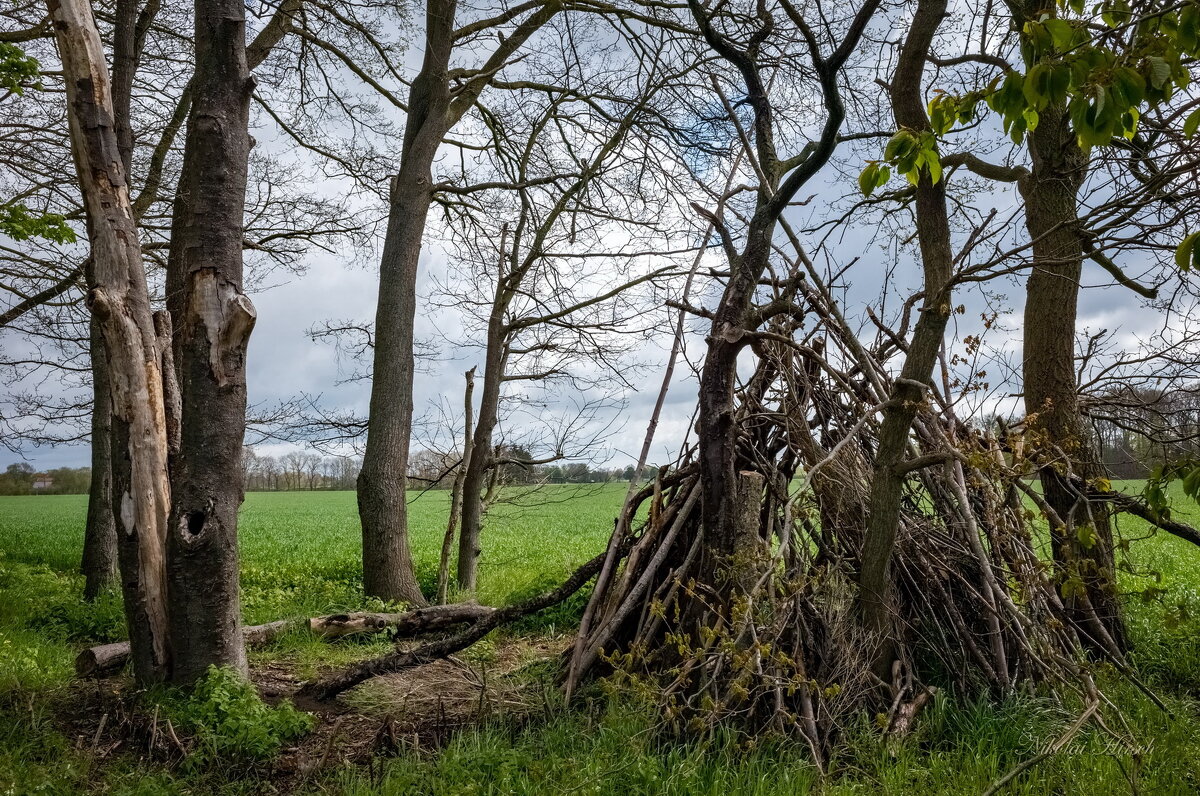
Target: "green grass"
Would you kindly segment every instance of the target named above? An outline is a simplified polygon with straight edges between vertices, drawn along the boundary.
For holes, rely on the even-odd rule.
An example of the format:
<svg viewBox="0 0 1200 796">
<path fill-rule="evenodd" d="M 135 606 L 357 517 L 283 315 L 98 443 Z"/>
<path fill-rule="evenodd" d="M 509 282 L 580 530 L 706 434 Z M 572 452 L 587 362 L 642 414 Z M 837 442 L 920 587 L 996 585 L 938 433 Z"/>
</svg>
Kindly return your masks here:
<svg viewBox="0 0 1200 796">
<path fill-rule="evenodd" d="M 896 749 L 884 750 L 869 726 L 853 728 L 825 780 L 808 764 L 806 751 L 779 741 L 753 743 L 731 734 L 687 739 L 666 737 L 638 707 L 600 697 L 586 708 L 559 712 L 521 727 L 503 721 L 460 732 L 440 754 L 402 753 L 370 772 L 349 765 L 288 787 L 314 793 L 458 794 L 462 793 L 743 794 L 975 793 L 1056 736 L 1073 718 L 1069 708 L 1028 697 L 964 704 L 944 695 L 922 714 L 915 734 Z M 97 768 L 85 751 L 90 741 L 65 738 L 55 717 L 70 705 L 71 659 L 79 646 L 124 635 L 120 598 L 110 591 L 95 606 L 82 603 L 77 569 L 86 504 L 84 496 L 0 497 L 0 793 L 258 793 L 271 789 L 270 769 L 203 771 L 146 762 L 135 751 Z M 1128 595 L 1136 664 L 1147 683 L 1163 697 L 1175 715 L 1167 716 L 1128 683 L 1109 677 L 1104 690 L 1120 703 L 1139 752 L 1089 730 L 1066 751 L 1021 775 L 1008 794 L 1133 793 L 1176 794 L 1200 792 L 1200 550 L 1125 517 L 1120 530 L 1131 543 L 1121 587 Z M 359 534 L 353 493 L 250 493 L 241 515 L 244 618 L 251 623 L 379 605 L 361 595 Z M 604 547 L 624 489 L 617 484 L 595 489 L 552 488 L 538 507 L 498 506 L 484 529 L 480 599 L 498 605 L 549 585 Z M 254 655 L 257 661 L 283 661 L 306 677 L 320 665 L 331 665 L 387 649 L 386 640 L 331 645 L 296 634 Z M 419 579 L 431 589 L 447 510 L 446 492 L 430 492 L 410 504 L 410 526 Z M 567 607 L 518 631 L 526 633 L 568 628 L 577 618 L 582 596 Z M 1175 494 L 1177 517 L 1200 522 L 1200 510 Z"/>
<path fill-rule="evenodd" d="M 244 616 L 250 624 L 291 616 L 328 613 L 362 606 L 361 577 L 361 540 L 354 492 L 248 493 L 239 518 Z M 546 501 L 537 507 L 500 503 L 486 519 L 479 577 L 479 601 L 498 605 L 560 580 L 564 575 L 603 549 L 625 491 L 622 484 L 593 486 L 553 485 L 525 498 Z M 13 562 L 42 566 L 59 573 L 72 573 L 78 567 L 86 509 L 86 495 L 0 497 L 0 554 Z M 409 518 L 411 542 L 419 581 L 431 593 L 436 579 L 437 561 L 448 512 L 448 492 L 410 493 Z"/>
</svg>

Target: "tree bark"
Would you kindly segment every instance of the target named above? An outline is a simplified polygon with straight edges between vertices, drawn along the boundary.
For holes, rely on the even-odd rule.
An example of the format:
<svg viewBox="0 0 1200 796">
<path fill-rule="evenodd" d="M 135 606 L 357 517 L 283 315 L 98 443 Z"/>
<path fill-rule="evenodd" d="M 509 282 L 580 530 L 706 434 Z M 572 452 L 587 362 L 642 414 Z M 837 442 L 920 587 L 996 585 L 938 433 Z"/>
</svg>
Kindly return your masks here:
<svg viewBox="0 0 1200 796">
<path fill-rule="evenodd" d="M 859 578 L 860 604 L 865 627 L 878 637 L 880 648 L 874 654 L 876 674 L 890 682 L 895 630 L 892 618 L 890 566 L 900 520 L 901 500 L 906 477 L 900 468 L 908 449 L 912 424 L 928 393 L 950 312 L 950 281 L 953 259 L 943 179 L 935 183 L 926 169 L 915 186 L 915 214 L 922 265 L 924 300 L 900 374 L 894 381 L 883 415 L 874 467 Z M 898 128 L 916 132 L 930 129 L 922 91 L 924 68 L 934 35 L 946 11 L 946 0 L 920 0 L 900 55 L 890 88 L 893 111 Z"/>
<path fill-rule="evenodd" d="M 463 455 L 452 486 L 450 512 L 439 560 L 436 603 L 445 604 L 448 597 L 449 575 L 449 564 L 455 536 L 461 522 L 465 476 L 473 455 L 473 400 L 475 367 L 465 371 Z"/>
<path fill-rule="evenodd" d="M 112 499 L 112 413 L 107 359 L 103 347 L 103 339 L 98 321 L 93 317 L 90 322 L 90 355 L 93 390 L 93 406 L 91 422 L 91 474 L 81 571 L 85 578 L 84 599 L 90 602 L 96 599 L 100 592 L 115 580 L 117 569 L 117 538 Z"/>
<path fill-rule="evenodd" d="M 172 681 L 185 684 L 195 681 L 213 665 L 248 671 L 240 617 L 237 529 L 237 513 L 243 498 L 241 460 L 246 408 L 246 348 L 257 314 L 243 291 L 242 237 L 250 139 L 248 132 L 249 103 L 254 84 L 246 59 L 245 9 L 241 0 L 196 0 L 195 33 L 196 63 L 182 174 L 173 215 L 168 269 L 174 283 L 182 286 L 178 315 L 173 315 L 178 383 L 181 401 L 180 449 L 172 464 L 173 506 L 167 539 L 169 612 L 173 654 Z"/>
<path fill-rule="evenodd" d="M 427 4 L 425 53 L 422 68 L 412 84 L 400 168 L 392 182 L 390 209 L 381 262 L 369 421 L 363 464 L 358 480 L 358 506 L 362 526 L 364 593 L 369 596 L 420 604 L 426 602 L 415 576 L 408 540 L 406 493 L 406 479 L 413 410 L 415 295 L 421 245 L 432 194 L 432 164 L 446 130 L 450 100 L 448 73 L 456 0 L 432 0 Z"/>
<path fill-rule="evenodd" d="M 82 0 L 46 0 L 63 68 L 73 153 L 86 210 L 88 232 L 94 260 L 94 283 L 87 301 L 99 325 L 107 358 L 112 413 L 114 462 L 112 480 L 123 591 L 136 680 L 142 683 L 158 682 L 166 676 L 169 657 L 166 616 L 164 542 L 170 502 L 166 430 L 159 351 L 152 318 L 145 273 L 127 179 L 115 131 L 112 94 L 101 42 L 89 2 Z"/>
<path fill-rule="evenodd" d="M 1069 470 L 1087 479 L 1101 475 L 1080 417 L 1075 366 L 1075 338 L 1079 289 L 1084 251 L 1078 220 L 1078 195 L 1087 175 L 1088 157 L 1079 147 L 1064 104 L 1042 109 L 1036 129 L 1027 134 L 1032 169 L 1018 184 L 1025 203 L 1026 225 L 1032 240 L 1033 266 L 1027 283 L 1024 315 L 1023 382 L 1028 447 L 1037 452 L 1040 478 L 1046 500 L 1062 523 L 1050 522 L 1053 556 L 1064 581 L 1078 579 L 1084 586 L 1080 592 L 1069 589 L 1064 598 L 1087 645 L 1119 657 L 1128 645 L 1116 589 L 1112 529 L 1104 506 L 1094 506 L 1069 485 Z M 1096 542 L 1090 545 L 1080 541 L 1078 528 L 1089 524 Z M 1042 14 L 1042 4 L 1025 3 L 1029 20 Z"/>
<path fill-rule="evenodd" d="M 107 365 L 99 326 L 93 317 L 90 324 L 90 342 L 89 357 L 91 361 L 93 400 L 91 427 L 91 478 L 81 571 L 85 577 L 84 599 L 91 602 L 116 574 L 116 546 L 115 523 L 112 513 L 112 427 Z M 133 145 L 130 113 L 133 81 L 140 53 L 137 0 L 118 0 L 115 10 L 112 91 L 114 131 L 123 168 L 127 178 L 131 174 Z M 85 270 L 89 290 L 96 285 L 90 257 Z M 147 23 L 155 11 L 147 8 Z"/>
</svg>

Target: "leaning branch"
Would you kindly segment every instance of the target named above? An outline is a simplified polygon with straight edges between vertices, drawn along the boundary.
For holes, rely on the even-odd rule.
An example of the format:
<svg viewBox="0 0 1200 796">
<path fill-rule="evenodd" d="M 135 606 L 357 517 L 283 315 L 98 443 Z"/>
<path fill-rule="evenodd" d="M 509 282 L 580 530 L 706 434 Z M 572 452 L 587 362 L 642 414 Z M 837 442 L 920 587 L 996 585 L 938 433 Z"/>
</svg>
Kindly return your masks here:
<svg viewBox="0 0 1200 796">
<path fill-rule="evenodd" d="M 1113 491 L 1089 492 L 1089 498 L 1107 501 L 1118 511 L 1136 516 L 1164 531 L 1200 547 L 1200 530 L 1186 524 L 1161 517 L 1158 513 L 1145 503 L 1125 494 Z"/>
<path fill-rule="evenodd" d="M 300 695 L 325 701 L 371 678 L 417 667 L 453 654 L 473 644 L 498 627 L 562 602 L 573 594 L 599 572 L 607 556 L 602 553 L 581 566 L 564 582 L 556 588 L 523 602 L 499 609 L 455 635 L 427 643 L 411 650 L 394 652 L 378 658 L 359 663 L 321 679 L 309 683 L 300 690 Z"/>
<path fill-rule="evenodd" d="M 76 286 L 83 275 L 88 261 L 85 260 L 61 280 L 36 294 L 25 298 L 17 304 L 0 314 L 0 328 L 8 325 L 27 312 L 56 298 Z"/>
</svg>

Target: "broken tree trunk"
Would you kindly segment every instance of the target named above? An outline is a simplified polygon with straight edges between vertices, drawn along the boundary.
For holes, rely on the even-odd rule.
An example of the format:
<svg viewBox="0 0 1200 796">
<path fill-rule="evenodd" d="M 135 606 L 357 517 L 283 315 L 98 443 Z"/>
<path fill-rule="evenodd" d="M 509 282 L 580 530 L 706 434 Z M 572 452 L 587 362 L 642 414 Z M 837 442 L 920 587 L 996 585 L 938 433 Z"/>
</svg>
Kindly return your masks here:
<svg viewBox="0 0 1200 796">
<path fill-rule="evenodd" d="M 455 476 L 452 488 L 450 513 L 440 553 L 437 586 L 436 603 L 443 606 L 448 600 L 450 558 L 456 532 L 459 527 L 462 513 L 464 480 L 473 454 L 473 399 L 475 366 L 465 372 L 463 456 Z"/>
<path fill-rule="evenodd" d="M 72 149 L 86 210 L 88 232 L 94 260 L 94 283 L 87 301 L 99 325 L 108 365 L 113 421 L 113 497 L 124 600 L 131 641 L 135 678 L 144 684 L 165 678 L 169 661 L 166 614 L 164 543 L 170 502 L 166 429 L 159 355 L 137 229 L 115 129 L 111 88 L 103 50 L 90 3 L 85 0 L 47 0 L 62 66 L 68 104 Z"/>
<path fill-rule="evenodd" d="M 91 424 L 91 477 L 81 570 L 85 578 L 84 599 L 92 602 L 114 579 L 117 572 L 117 541 L 112 499 L 112 425 L 108 367 L 103 348 L 103 340 L 97 320 L 91 320 L 89 356 L 91 365 L 93 402 Z M 113 21 L 113 63 L 111 87 L 113 108 L 113 126 L 123 169 L 128 180 L 131 172 L 133 143 L 130 113 L 133 83 L 144 37 L 137 34 L 152 21 L 158 9 L 149 7 L 139 20 L 139 0 L 117 0 Z M 84 269 L 89 289 L 95 287 L 93 259 L 89 256 Z"/>
<path fill-rule="evenodd" d="M 180 449 L 172 464 L 173 507 L 167 540 L 169 613 L 173 657 L 171 679 L 185 685 L 204 675 L 210 666 L 225 666 L 246 673 L 247 665 L 240 625 L 237 531 L 237 512 L 243 498 L 241 461 L 246 409 L 246 349 L 256 318 L 255 309 L 243 292 L 243 220 L 250 142 L 248 127 L 250 97 L 254 86 L 246 58 L 245 5 L 239 0 L 196 0 L 195 29 L 196 61 L 181 183 L 174 209 L 168 269 L 173 283 L 183 286 L 176 317 L 172 318 L 181 406 Z"/>
</svg>

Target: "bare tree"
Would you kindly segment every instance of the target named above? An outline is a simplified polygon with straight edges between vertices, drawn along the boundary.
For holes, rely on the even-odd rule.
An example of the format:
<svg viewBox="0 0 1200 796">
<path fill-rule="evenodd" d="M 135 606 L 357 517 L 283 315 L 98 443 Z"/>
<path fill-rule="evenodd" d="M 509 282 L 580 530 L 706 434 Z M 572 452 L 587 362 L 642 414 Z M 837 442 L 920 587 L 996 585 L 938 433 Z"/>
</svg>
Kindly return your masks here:
<svg viewBox="0 0 1200 796">
<path fill-rule="evenodd" d="M 358 491 L 364 553 L 364 589 L 368 595 L 420 604 L 425 602 L 415 576 L 407 538 L 406 471 L 412 425 L 413 341 L 418 263 L 434 185 L 432 164 L 447 134 L 475 104 L 481 93 L 530 37 L 559 12 L 561 6 L 553 3 L 522 5 L 456 28 L 456 0 L 432 0 L 426 6 L 424 64 L 411 83 L 400 166 L 391 184 L 389 215 L 381 262 L 369 428 Z M 454 49 L 479 44 L 482 35 L 489 35 L 512 26 L 478 66 L 450 70 Z"/>
</svg>

